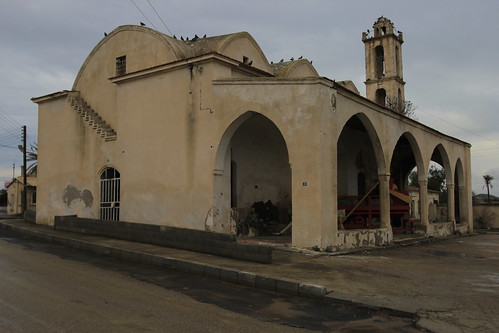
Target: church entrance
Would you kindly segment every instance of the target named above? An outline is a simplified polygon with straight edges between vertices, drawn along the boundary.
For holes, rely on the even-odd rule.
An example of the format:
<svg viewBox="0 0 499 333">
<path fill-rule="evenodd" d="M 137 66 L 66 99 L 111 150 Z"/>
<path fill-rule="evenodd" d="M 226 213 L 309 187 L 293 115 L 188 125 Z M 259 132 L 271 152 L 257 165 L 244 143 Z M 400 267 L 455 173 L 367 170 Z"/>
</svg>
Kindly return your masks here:
<svg viewBox="0 0 499 333">
<path fill-rule="evenodd" d="M 229 195 L 225 195 L 223 207 L 230 208 L 230 214 L 231 224 L 235 226 L 234 232 L 239 236 L 255 236 L 259 237 L 281 235 L 291 235 L 291 173 L 287 148 L 284 138 L 275 124 L 263 115 L 256 113 L 251 113 L 242 116 L 231 125 L 238 128 L 228 128 L 226 135 L 233 132 L 228 142 L 224 159 L 224 169 L 222 177 L 226 181 L 219 181 L 220 189 L 224 188 Z"/>
</svg>

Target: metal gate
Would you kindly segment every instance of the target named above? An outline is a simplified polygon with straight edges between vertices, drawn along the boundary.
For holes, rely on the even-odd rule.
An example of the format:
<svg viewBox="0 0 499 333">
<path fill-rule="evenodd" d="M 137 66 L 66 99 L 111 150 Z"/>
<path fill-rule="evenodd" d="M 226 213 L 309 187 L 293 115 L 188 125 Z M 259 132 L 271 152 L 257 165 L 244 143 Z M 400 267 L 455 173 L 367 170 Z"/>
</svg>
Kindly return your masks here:
<svg viewBox="0 0 499 333">
<path fill-rule="evenodd" d="M 107 168 L 101 173 L 100 180 L 100 219 L 102 220 L 119 221 L 120 195 L 120 173 L 116 169 L 112 168 Z"/>
</svg>

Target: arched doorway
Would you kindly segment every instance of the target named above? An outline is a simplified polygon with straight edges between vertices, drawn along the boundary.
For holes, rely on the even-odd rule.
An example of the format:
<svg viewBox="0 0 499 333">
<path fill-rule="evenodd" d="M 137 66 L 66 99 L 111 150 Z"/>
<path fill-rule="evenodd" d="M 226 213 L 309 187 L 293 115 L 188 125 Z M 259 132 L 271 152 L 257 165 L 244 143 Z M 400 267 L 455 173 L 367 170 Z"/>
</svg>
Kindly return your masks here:
<svg viewBox="0 0 499 333">
<path fill-rule="evenodd" d="M 101 172 L 100 177 L 100 209 L 99 214 L 101 220 L 119 221 L 120 217 L 120 173 L 115 169 L 111 167 L 107 167 Z"/>
<path fill-rule="evenodd" d="M 394 233 L 400 232 L 413 231 L 415 227 L 415 222 L 419 219 L 422 212 L 421 205 L 423 204 L 421 200 L 420 189 L 415 186 L 409 186 L 414 184 L 410 184 L 410 180 L 415 174 L 416 182 L 420 177 L 420 170 L 423 170 L 419 149 L 413 136 L 409 133 L 404 133 L 399 139 L 394 149 L 390 166 L 390 202 L 391 208 L 390 217 L 392 229 Z"/>
<path fill-rule="evenodd" d="M 217 155 L 217 170 L 215 170 L 214 199 L 214 205 L 218 212 L 214 222 L 215 229 L 233 232 L 241 236 L 269 236 L 281 233 L 291 223 L 291 171 L 286 143 L 280 131 L 274 123 L 263 115 L 253 112 L 248 112 L 240 117 L 229 126 L 221 141 Z M 283 234 L 291 235 L 291 230 L 289 226 Z"/>
<path fill-rule="evenodd" d="M 340 217 L 339 228 L 352 229 L 379 228 L 381 223 L 380 218 L 379 177 L 379 162 L 382 158 L 381 145 L 373 127 L 368 118 L 362 114 L 358 114 L 351 117 L 344 126 L 338 139 L 337 148 L 337 188 L 338 208 Z"/>
<path fill-rule="evenodd" d="M 431 160 L 428 172 L 428 190 L 429 212 L 429 222 L 447 222 L 452 214 L 449 214 L 448 197 L 448 185 L 453 184 L 451 176 L 452 174 L 447 154 L 444 148 L 440 143 L 435 148 L 431 156 Z"/>
</svg>

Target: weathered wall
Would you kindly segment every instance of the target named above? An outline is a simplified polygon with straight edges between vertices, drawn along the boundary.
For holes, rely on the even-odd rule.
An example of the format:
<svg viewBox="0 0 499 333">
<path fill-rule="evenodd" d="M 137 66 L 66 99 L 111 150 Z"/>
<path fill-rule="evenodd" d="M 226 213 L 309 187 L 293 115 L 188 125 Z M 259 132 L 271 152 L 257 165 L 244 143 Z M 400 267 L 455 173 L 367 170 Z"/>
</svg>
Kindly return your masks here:
<svg viewBox="0 0 499 333">
<path fill-rule="evenodd" d="M 380 228 L 378 229 L 348 230 L 342 230 L 338 231 L 338 241 L 337 245 L 332 247 L 334 250 L 338 250 L 353 249 L 357 248 L 366 247 L 380 246 L 392 243 L 393 237 L 391 230 L 384 228 Z"/>
<path fill-rule="evenodd" d="M 454 234 L 456 229 L 454 223 L 452 222 L 436 222 L 434 223 L 430 223 L 426 231 L 427 234 L 434 237 L 444 237 L 449 236 Z"/>
<path fill-rule="evenodd" d="M 473 219 L 475 228 L 499 228 L 499 205 L 473 205 Z"/>
</svg>

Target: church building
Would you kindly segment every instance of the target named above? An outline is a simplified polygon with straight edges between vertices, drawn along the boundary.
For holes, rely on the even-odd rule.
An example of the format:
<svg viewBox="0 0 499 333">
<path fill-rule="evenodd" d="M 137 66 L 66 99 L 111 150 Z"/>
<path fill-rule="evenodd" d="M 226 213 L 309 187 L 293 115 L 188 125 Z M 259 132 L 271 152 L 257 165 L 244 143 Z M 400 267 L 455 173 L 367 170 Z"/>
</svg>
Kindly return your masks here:
<svg viewBox="0 0 499 333">
<path fill-rule="evenodd" d="M 52 225 L 55 216 L 74 215 L 85 218 L 142 223 L 256 237 L 289 236 L 292 246 L 333 251 L 364 246 L 377 246 L 392 243 L 394 233 L 419 230 L 430 237 L 472 232 L 470 144 L 439 132 L 403 114 L 405 102 L 402 56 L 403 35 L 395 30 L 390 20 L 380 16 L 371 30 L 362 34 L 366 59 L 366 97 L 361 96 L 351 81 L 336 81 L 319 75 L 310 61 L 303 59 L 271 63 L 251 35 L 245 32 L 209 37 L 175 38 L 146 27 L 129 25 L 118 27 L 99 42 L 84 61 L 71 89 L 31 99 L 38 104 L 39 119 L 38 142 L 39 151 L 36 223 Z M 447 209 L 441 220 L 429 222 L 428 169 L 433 162 L 441 165 L 446 173 Z M 411 220 L 408 175 L 417 167 L 419 186 L 419 221 Z"/>
</svg>

